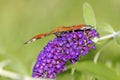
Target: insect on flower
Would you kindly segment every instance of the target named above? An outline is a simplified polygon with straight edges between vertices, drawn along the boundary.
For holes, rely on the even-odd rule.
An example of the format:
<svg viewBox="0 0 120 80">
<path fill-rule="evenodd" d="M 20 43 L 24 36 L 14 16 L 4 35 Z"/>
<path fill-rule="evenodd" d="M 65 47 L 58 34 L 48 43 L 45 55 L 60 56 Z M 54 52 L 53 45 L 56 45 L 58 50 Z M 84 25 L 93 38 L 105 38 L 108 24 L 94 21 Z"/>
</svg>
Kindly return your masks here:
<svg viewBox="0 0 120 80">
<path fill-rule="evenodd" d="M 24 43 L 25 44 L 27 44 L 35 41 L 44 37 L 48 36 L 52 34 L 56 34 L 54 35 L 59 36 L 64 32 L 70 31 L 81 30 L 91 29 L 92 27 L 93 26 L 82 24 L 84 25 L 79 25 L 69 26 L 65 27 L 65 26 L 55 28 L 55 29 L 49 32 L 43 33 L 44 34 L 39 34 L 35 36 L 31 39 Z"/>
<path fill-rule="evenodd" d="M 58 74 L 62 73 L 62 72 L 67 70 L 67 63 L 68 59 L 72 64 L 77 62 L 82 56 L 87 55 L 90 51 L 91 53 L 91 49 L 95 50 L 96 48 L 94 41 L 92 39 L 96 38 L 94 37 L 99 37 L 99 34 L 96 29 L 92 28 L 92 26 L 88 25 L 74 25 L 76 26 L 66 27 L 59 27 L 49 32 L 35 36 L 24 44 L 30 43 L 37 40 L 50 35 L 53 34 L 57 35 L 56 36 L 53 40 L 50 40 L 44 48 L 45 49 L 41 50 L 39 54 L 36 62 L 33 68 L 32 75 L 33 78 L 43 78 L 48 79 L 46 78 L 52 79 L 56 79 L 56 74 Z"/>
</svg>

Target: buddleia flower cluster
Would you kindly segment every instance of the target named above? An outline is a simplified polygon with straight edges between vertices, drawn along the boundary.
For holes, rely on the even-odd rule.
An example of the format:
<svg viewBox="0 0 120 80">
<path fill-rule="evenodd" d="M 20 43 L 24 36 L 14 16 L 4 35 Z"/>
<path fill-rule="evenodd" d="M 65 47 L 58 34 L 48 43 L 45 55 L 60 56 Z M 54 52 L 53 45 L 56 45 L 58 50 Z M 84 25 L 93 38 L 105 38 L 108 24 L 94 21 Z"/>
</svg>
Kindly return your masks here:
<svg viewBox="0 0 120 80">
<path fill-rule="evenodd" d="M 32 76 L 35 78 L 47 78 L 54 79 L 56 78 L 56 74 L 59 74 L 64 71 L 67 70 L 66 63 L 68 61 L 70 61 L 72 64 L 76 62 L 80 59 L 81 56 L 88 54 L 91 50 L 92 49 L 96 49 L 95 43 L 94 43 L 92 39 L 96 37 L 99 37 L 99 34 L 95 29 L 91 28 L 90 29 L 86 29 L 82 30 L 81 29 L 73 31 L 62 32 L 60 36 L 56 36 L 54 39 L 54 40 L 48 42 L 48 43 L 40 53 L 37 60 L 35 65 L 34 66 Z"/>
</svg>

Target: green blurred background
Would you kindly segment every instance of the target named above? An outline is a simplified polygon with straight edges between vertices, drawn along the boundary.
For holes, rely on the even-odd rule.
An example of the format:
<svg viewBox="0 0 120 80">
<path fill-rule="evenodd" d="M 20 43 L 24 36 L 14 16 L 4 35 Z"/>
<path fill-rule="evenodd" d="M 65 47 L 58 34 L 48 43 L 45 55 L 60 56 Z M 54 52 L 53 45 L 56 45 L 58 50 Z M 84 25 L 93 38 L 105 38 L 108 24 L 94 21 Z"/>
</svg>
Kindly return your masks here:
<svg viewBox="0 0 120 80">
<path fill-rule="evenodd" d="M 26 41 L 35 35 L 49 31 L 59 26 L 67 26 L 79 24 L 83 24 L 85 23 L 83 17 L 83 5 L 86 1 L 87 2 L 91 5 L 94 10 L 97 22 L 106 22 L 112 25 L 115 30 L 116 31 L 120 30 L 120 0 L 0 0 L 0 61 L 6 60 L 11 60 L 11 63 L 4 69 L 14 72 L 31 76 L 32 70 L 33 65 L 34 65 L 36 60 L 39 53 L 47 43 L 50 40 L 54 38 L 54 35 L 47 37 L 30 44 L 26 45 L 22 44 Z M 120 46 L 116 45 L 112 40 L 108 45 L 105 50 L 103 50 L 99 60 L 100 63 L 105 63 L 110 60 L 111 64 L 116 64 L 112 66 L 114 66 L 118 64 L 120 68 Z M 99 49 L 104 46 L 105 41 L 101 41 L 101 44 L 97 44 L 97 50 L 90 53 L 89 55 L 82 57 L 82 59 L 80 62 L 87 60 L 93 60 L 94 56 Z M 67 77 L 64 77 L 66 75 L 58 76 L 59 80 L 67 80 Z M 11 79 L 0 76 L 0 80 L 11 80 Z M 88 79 L 81 79 L 84 80 L 90 80 Z M 63 77 L 65 79 L 59 79 Z M 67 75 L 67 71 L 65 74 Z"/>
</svg>

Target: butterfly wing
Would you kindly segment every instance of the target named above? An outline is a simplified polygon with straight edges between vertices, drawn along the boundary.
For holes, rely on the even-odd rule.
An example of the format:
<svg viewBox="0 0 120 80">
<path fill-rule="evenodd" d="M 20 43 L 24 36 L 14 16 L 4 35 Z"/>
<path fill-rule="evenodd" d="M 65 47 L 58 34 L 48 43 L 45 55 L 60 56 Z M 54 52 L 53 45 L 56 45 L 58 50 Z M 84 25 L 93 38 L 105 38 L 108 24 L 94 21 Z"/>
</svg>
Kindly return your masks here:
<svg viewBox="0 0 120 80">
<path fill-rule="evenodd" d="M 66 27 L 64 26 L 58 27 L 51 31 L 46 33 L 40 34 L 37 35 L 32 38 L 23 44 L 27 44 L 35 41 L 42 38 L 50 35 L 53 34 L 64 32 L 69 31 L 73 31 L 79 29 L 83 30 L 84 29 L 88 29 L 92 27 L 88 25 L 77 25 L 70 27 Z"/>
<path fill-rule="evenodd" d="M 35 41 L 42 38 L 47 36 L 51 34 L 52 33 L 45 33 L 43 34 L 39 34 L 35 36 L 29 40 L 24 43 L 25 44 L 27 44 Z"/>
</svg>

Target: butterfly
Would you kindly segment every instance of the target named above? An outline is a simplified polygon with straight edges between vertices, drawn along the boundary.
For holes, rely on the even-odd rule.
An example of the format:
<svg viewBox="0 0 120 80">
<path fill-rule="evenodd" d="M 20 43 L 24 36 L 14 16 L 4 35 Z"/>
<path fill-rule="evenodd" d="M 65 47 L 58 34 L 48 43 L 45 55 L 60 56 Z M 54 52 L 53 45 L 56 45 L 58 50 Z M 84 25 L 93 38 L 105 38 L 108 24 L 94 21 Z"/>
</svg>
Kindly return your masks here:
<svg viewBox="0 0 120 80">
<path fill-rule="evenodd" d="M 83 24 L 81 25 L 67 26 L 68 27 L 64 26 L 58 27 L 53 30 L 52 31 L 41 34 L 39 34 L 35 36 L 29 40 L 24 43 L 25 44 L 27 44 L 35 41 L 44 37 L 48 36 L 52 34 L 54 34 L 58 36 L 59 34 L 60 32 L 60 34 L 64 32 L 70 31 L 81 30 L 91 29 L 93 27 L 91 25 L 87 25 Z"/>
</svg>

